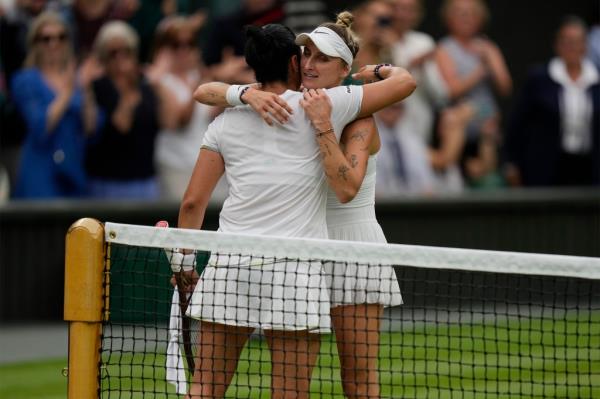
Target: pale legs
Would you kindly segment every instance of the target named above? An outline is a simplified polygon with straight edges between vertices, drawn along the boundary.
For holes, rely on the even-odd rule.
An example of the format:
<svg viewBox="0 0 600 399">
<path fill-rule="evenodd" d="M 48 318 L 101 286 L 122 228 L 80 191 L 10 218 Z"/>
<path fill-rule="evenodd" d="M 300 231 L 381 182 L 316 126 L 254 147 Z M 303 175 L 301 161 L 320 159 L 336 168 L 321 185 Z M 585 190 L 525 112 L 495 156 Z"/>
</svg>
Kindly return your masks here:
<svg viewBox="0 0 600 399">
<path fill-rule="evenodd" d="M 271 390 L 273 399 L 308 399 L 312 372 L 320 347 L 320 335 L 309 333 L 305 331 L 279 331 L 272 330 L 264 332 L 271 352 L 272 371 Z"/>
<path fill-rule="evenodd" d="M 378 364 L 380 329 L 380 323 L 383 311 L 383 304 L 360 304 L 339 306 L 332 308 L 330 313 L 335 333 L 341 368 L 341 376 L 344 393 L 348 399 L 379 399 L 380 395 Z"/>
<path fill-rule="evenodd" d="M 189 393 L 186 399 L 208 399 L 223 398 L 228 387 L 235 373 L 238 361 L 245 344 L 254 328 L 239 327 L 201 321 L 198 336 L 198 351 L 195 362 L 196 368 L 193 375 Z"/>
<path fill-rule="evenodd" d="M 201 322 L 199 336 L 198 352 L 196 358 L 196 367 L 187 399 L 216 399 L 223 398 L 236 370 L 237 364 L 244 346 L 254 329 L 207 322 Z M 320 338 L 319 334 L 310 334 L 305 331 L 284 331 L 268 330 L 264 333 L 271 352 L 272 374 L 271 390 L 273 399 L 308 399 L 312 369 L 319 350 Z"/>
</svg>

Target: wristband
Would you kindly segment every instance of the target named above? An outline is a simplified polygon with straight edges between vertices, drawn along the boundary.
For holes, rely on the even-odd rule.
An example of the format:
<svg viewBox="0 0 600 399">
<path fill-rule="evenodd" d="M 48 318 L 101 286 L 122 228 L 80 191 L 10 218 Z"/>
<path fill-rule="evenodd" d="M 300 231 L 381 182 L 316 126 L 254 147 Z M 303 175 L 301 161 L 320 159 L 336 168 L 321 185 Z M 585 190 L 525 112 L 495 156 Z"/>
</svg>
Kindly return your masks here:
<svg viewBox="0 0 600 399">
<path fill-rule="evenodd" d="M 195 253 L 188 254 L 184 254 L 177 249 L 165 249 L 165 252 L 169 261 L 171 268 L 174 273 L 193 271 L 195 268 L 196 261 L 196 257 Z"/>
<path fill-rule="evenodd" d="M 387 63 L 384 63 L 376 65 L 373 71 L 375 78 L 376 76 L 379 80 L 383 80 L 385 79 L 381 76 L 380 71 L 381 68 L 384 67 L 392 66 L 391 64 Z"/>
<path fill-rule="evenodd" d="M 241 95 L 251 86 L 245 85 L 230 85 L 226 92 L 226 101 L 229 105 L 234 106 L 240 106 L 245 104 L 241 99 Z"/>
</svg>

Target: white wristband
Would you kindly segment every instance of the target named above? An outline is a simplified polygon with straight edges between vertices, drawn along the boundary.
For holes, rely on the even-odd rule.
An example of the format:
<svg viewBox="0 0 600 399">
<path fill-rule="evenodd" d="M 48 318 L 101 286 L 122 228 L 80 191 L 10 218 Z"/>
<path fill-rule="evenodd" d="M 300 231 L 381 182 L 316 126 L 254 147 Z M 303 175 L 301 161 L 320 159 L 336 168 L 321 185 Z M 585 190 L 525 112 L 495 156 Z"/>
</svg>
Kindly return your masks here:
<svg viewBox="0 0 600 399">
<path fill-rule="evenodd" d="M 176 273 L 183 271 L 185 272 L 194 270 L 196 262 L 196 257 L 195 253 L 187 254 L 183 254 L 177 249 L 165 249 L 165 252 L 170 263 L 172 271 Z"/>
<path fill-rule="evenodd" d="M 226 101 L 229 105 L 234 106 L 239 106 L 244 105 L 244 104 L 241 99 L 241 94 L 244 89 L 250 85 L 230 85 L 226 93 Z"/>
</svg>

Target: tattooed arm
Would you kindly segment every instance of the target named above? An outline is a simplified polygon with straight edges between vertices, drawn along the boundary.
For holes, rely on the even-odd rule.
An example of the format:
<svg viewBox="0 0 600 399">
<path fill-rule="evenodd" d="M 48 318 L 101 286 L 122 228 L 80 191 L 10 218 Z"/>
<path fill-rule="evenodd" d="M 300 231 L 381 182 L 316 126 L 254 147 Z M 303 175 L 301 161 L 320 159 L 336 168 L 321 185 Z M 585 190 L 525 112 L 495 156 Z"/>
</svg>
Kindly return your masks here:
<svg viewBox="0 0 600 399">
<path fill-rule="evenodd" d="M 371 152 L 375 152 L 373 147 L 379 144 L 376 126 L 372 116 L 357 120 L 347 125 L 343 131 L 339 145 L 330 119 L 331 111 L 331 104 L 328 97 L 323 90 L 307 90 L 301 104 L 315 129 L 316 140 L 319 145 L 322 158 L 323 168 L 329 185 L 341 203 L 349 202 L 356 196 L 365 175 L 368 159 Z"/>
</svg>

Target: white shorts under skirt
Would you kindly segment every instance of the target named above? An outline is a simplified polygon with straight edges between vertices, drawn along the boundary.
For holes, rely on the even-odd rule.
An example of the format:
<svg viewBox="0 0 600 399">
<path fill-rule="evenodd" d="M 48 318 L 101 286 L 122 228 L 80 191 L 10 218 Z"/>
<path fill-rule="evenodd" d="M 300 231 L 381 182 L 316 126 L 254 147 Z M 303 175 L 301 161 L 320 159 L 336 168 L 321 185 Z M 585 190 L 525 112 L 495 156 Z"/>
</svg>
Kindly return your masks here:
<svg viewBox="0 0 600 399">
<path fill-rule="evenodd" d="M 213 255 L 203 272 L 192 296 L 187 313 L 190 317 L 206 321 L 234 326 L 276 330 L 296 331 L 307 330 L 317 333 L 331 332 L 329 297 L 321 262 L 299 262 L 291 260 L 280 260 L 276 263 L 271 259 Z"/>
<path fill-rule="evenodd" d="M 389 265 L 364 265 L 326 262 L 323 266 L 328 287 L 331 307 L 355 304 L 381 304 L 388 307 L 400 305 L 403 303 L 399 285 L 393 267 Z M 363 207 L 328 210 L 327 218 L 329 238 L 337 240 L 384 243 L 388 242 L 376 218 L 373 207 Z"/>
</svg>

